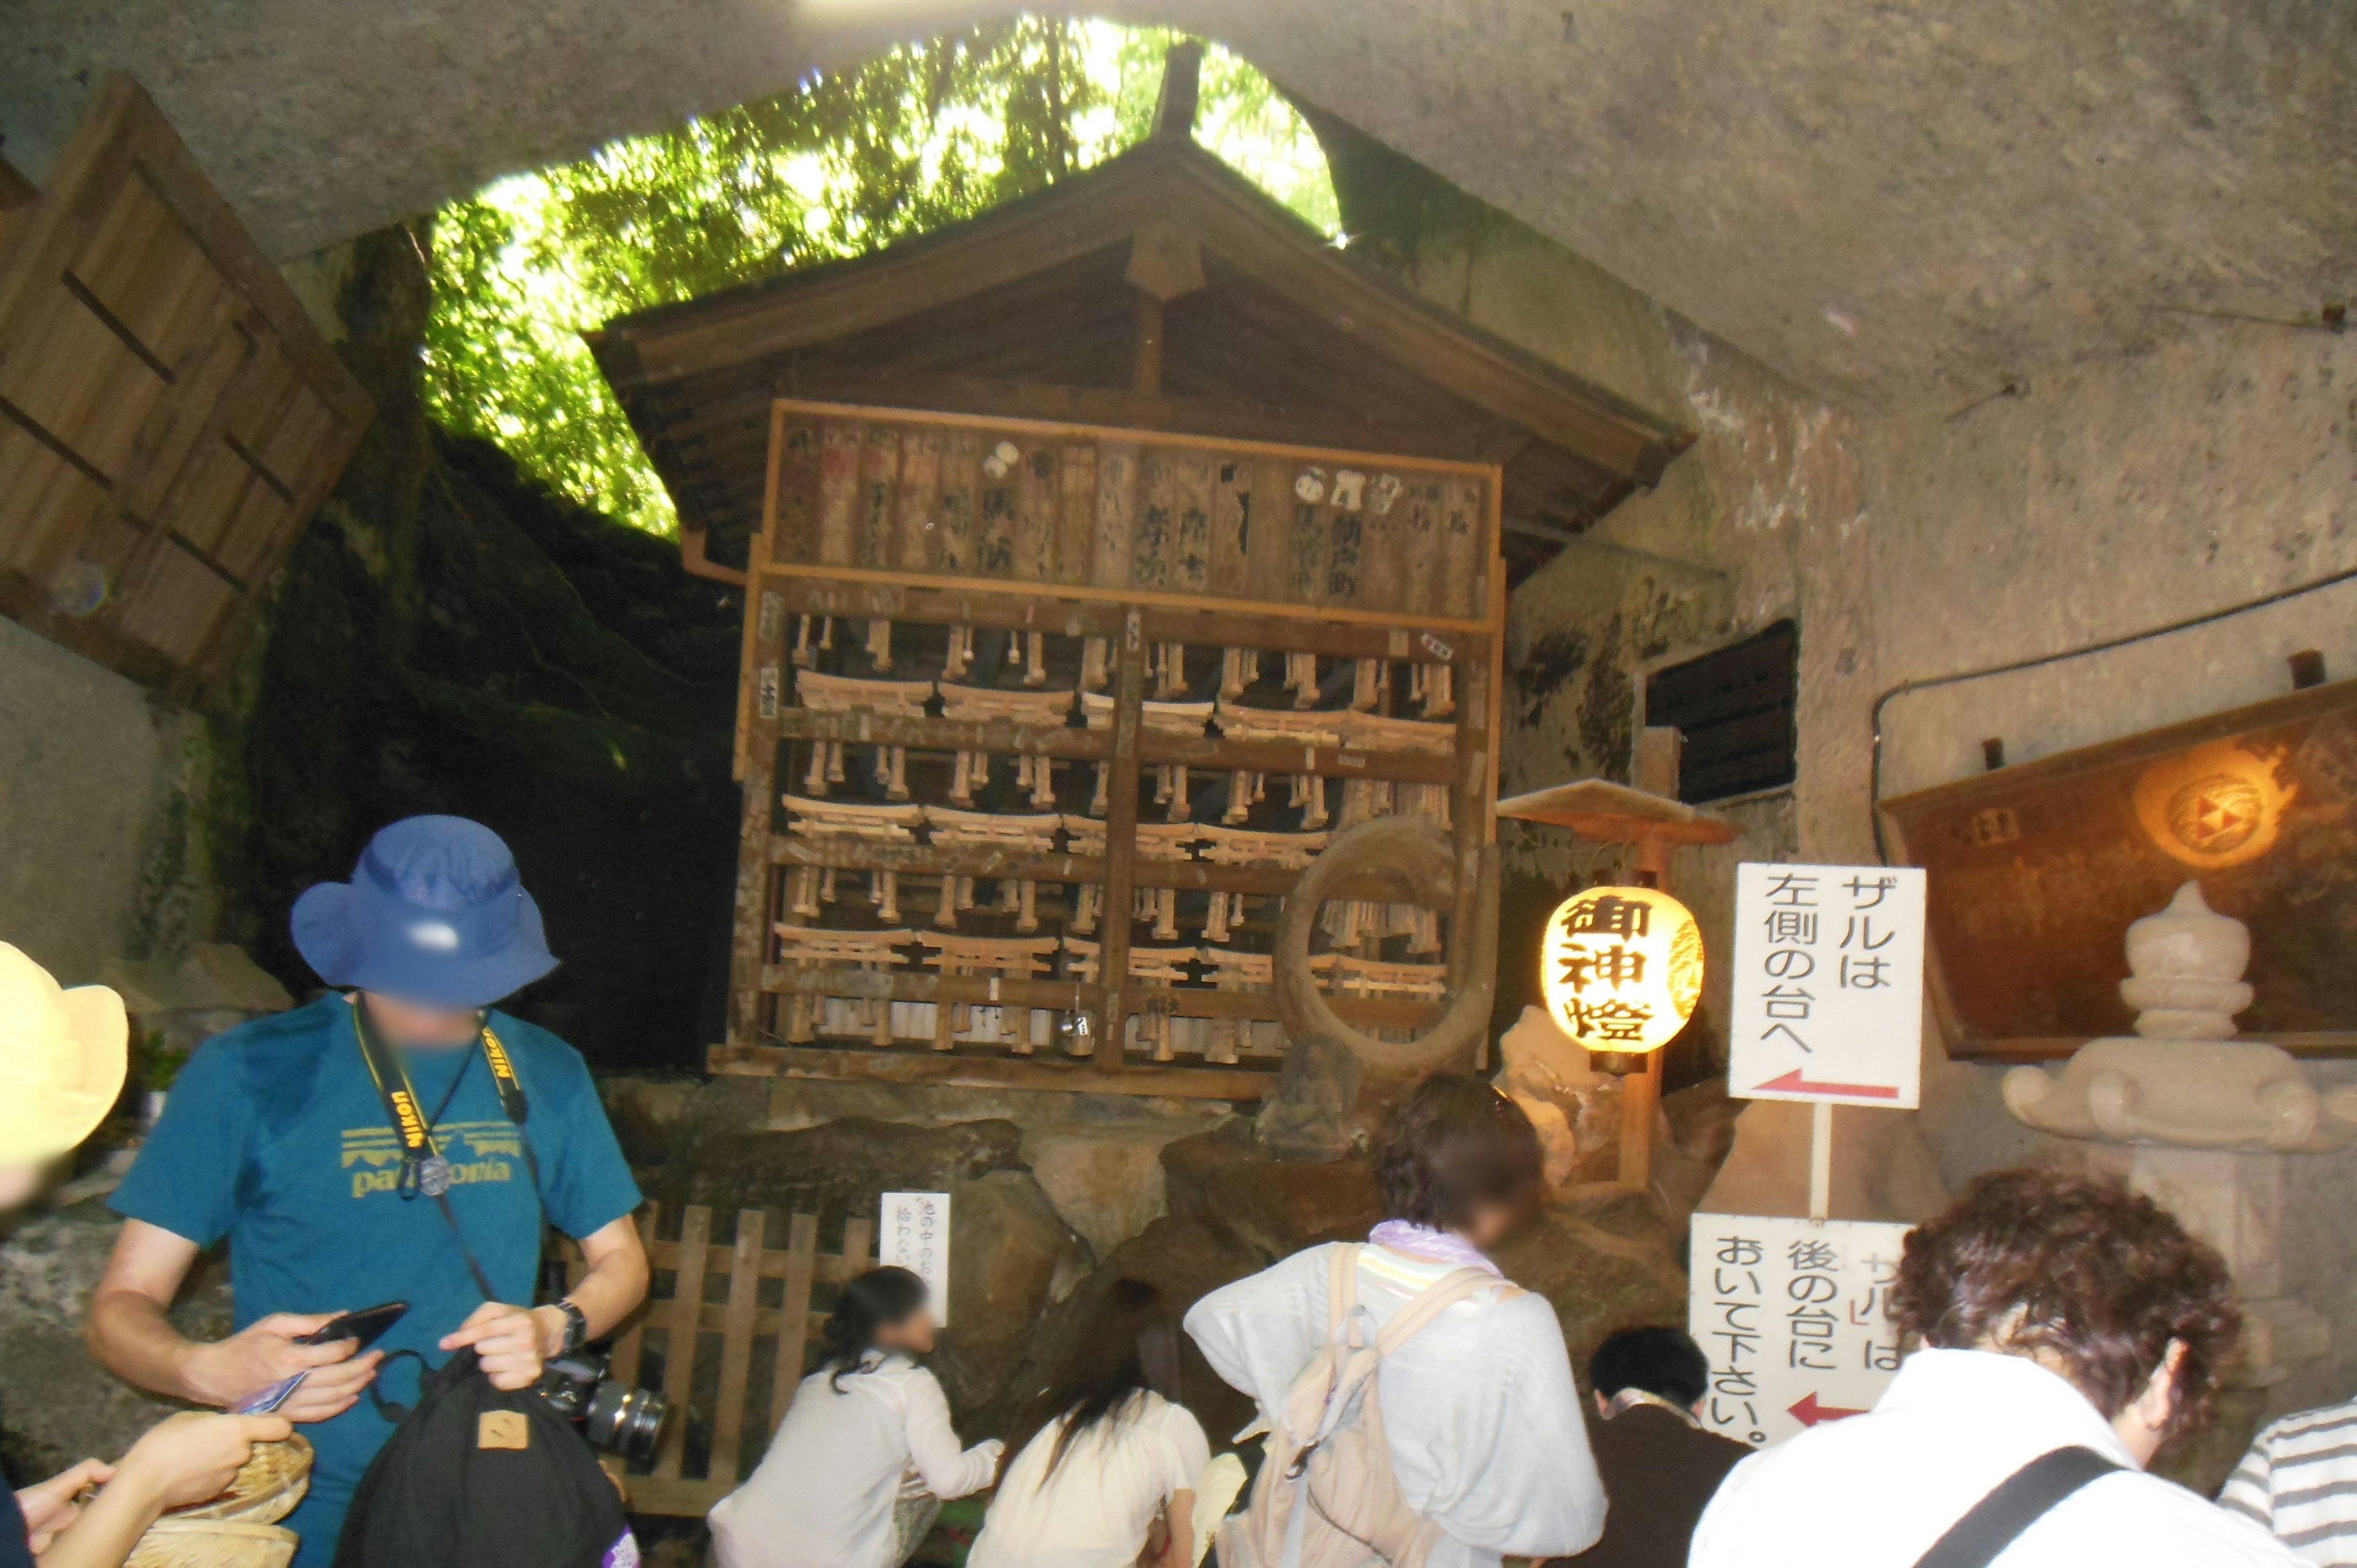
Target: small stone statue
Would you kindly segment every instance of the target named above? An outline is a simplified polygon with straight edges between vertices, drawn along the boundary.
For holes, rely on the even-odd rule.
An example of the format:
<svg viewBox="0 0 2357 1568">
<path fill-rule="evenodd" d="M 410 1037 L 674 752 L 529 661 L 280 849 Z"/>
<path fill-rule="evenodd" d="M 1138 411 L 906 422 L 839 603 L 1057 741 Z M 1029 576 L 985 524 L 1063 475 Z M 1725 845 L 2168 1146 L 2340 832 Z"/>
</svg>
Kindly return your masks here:
<svg viewBox="0 0 2357 1568">
<path fill-rule="evenodd" d="M 2099 1037 L 2080 1048 L 2058 1077 L 2034 1066 L 2014 1069 L 2003 1082 L 2007 1109 L 2029 1126 L 2066 1136 L 2122 1143 L 2286 1153 L 2328 1151 L 2357 1140 L 2357 1088 L 2343 1087 L 2319 1096 L 2289 1054 L 2265 1041 L 2237 1039 L 2233 1016 L 2252 1004 L 2254 991 L 2242 978 L 2250 954 L 2250 936 L 2243 923 L 2209 909 L 2197 881 L 2187 881 L 2165 909 L 2130 924 L 2126 943 L 2131 975 L 2120 984 L 2122 999 L 2139 1010 L 2135 1036 Z"/>
</svg>

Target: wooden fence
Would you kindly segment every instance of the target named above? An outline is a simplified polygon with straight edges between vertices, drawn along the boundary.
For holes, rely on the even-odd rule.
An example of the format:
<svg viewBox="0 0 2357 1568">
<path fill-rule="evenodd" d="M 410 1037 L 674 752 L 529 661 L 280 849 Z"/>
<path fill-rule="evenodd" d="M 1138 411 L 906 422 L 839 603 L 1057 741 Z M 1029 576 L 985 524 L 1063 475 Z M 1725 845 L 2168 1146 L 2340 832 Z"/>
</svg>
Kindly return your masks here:
<svg viewBox="0 0 2357 1568">
<path fill-rule="evenodd" d="M 614 1342 L 611 1376 L 636 1385 L 651 1348 L 661 1356 L 661 1387 L 673 1411 L 651 1467 L 627 1478 L 631 1510 L 641 1513 L 701 1517 L 758 1464 L 805 1372 L 811 1333 L 827 1316 L 812 1305 L 815 1286 L 839 1284 L 874 1266 L 874 1219 L 849 1219 L 840 1253 L 819 1251 L 817 1216 L 793 1214 L 783 1250 L 767 1246 L 767 1214 L 758 1208 L 737 1211 L 732 1240 L 716 1238 L 709 1207 L 690 1204 L 680 1211 L 677 1239 L 661 1240 L 661 1212 L 651 1205 L 639 1218 L 657 1283 L 645 1305 Z M 691 1425 L 709 1434 L 705 1475 L 686 1475 Z M 768 1407 L 748 1437 L 756 1369 L 766 1357 Z M 716 1389 L 705 1389 L 706 1405 L 696 1408 L 698 1369 L 712 1366 L 706 1350 L 717 1350 Z M 577 1280 L 581 1267 L 578 1252 L 567 1245 L 568 1270 Z"/>
</svg>

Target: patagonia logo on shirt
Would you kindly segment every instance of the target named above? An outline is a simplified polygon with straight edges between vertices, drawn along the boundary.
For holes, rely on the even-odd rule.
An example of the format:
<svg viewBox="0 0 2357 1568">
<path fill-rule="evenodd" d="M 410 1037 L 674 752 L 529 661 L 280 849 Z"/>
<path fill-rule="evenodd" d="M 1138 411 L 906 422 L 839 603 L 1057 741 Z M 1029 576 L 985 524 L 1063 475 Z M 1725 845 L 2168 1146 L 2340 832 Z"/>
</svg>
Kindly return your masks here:
<svg viewBox="0 0 2357 1568">
<path fill-rule="evenodd" d="M 512 1122 L 500 1119 L 448 1123 L 436 1130 L 436 1142 L 451 1163 L 453 1186 L 488 1182 L 504 1183 L 517 1179 L 515 1165 L 522 1157 L 522 1133 Z M 340 1165 L 349 1181 L 350 1197 L 358 1199 L 398 1190 L 403 1154 L 401 1139 L 387 1126 L 346 1128 L 341 1134 Z"/>
</svg>

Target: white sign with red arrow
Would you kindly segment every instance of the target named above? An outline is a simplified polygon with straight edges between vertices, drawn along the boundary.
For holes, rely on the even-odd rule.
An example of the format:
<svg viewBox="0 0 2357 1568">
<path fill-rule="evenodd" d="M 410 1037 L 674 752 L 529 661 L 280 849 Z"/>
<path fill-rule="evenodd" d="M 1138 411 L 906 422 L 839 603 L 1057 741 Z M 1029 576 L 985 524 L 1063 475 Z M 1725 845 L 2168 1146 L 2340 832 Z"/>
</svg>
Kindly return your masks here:
<svg viewBox="0 0 2357 1568">
<path fill-rule="evenodd" d="M 1913 1109 L 1919 1105 L 1926 886 L 1921 868 L 1744 863 L 1738 867 L 1729 1030 L 1729 1092 L 1735 1096 Z"/>
<path fill-rule="evenodd" d="M 1861 1413 L 1874 1405 L 1898 1368 L 1900 1346 L 1887 1305 L 1909 1226 L 1892 1223 L 1696 1213 L 1691 1222 L 1689 1329 L 1710 1360 L 1710 1389 L 1699 1413 L 1706 1427 L 1755 1446 L 1779 1442 L 1808 1427 Z"/>
</svg>

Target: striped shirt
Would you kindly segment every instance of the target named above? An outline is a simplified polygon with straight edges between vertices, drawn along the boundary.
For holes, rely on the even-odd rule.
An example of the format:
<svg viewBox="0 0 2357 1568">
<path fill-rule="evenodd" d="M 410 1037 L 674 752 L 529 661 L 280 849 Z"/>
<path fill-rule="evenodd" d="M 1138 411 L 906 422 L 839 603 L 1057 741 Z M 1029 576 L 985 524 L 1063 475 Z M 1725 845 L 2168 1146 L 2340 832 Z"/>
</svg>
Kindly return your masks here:
<svg viewBox="0 0 2357 1568">
<path fill-rule="evenodd" d="M 2284 1417 L 2264 1429 L 2226 1484 L 2218 1500 L 2267 1528 L 2308 1563 L 2331 1567 L 2357 1564 L 2357 1401 Z"/>
</svg>

